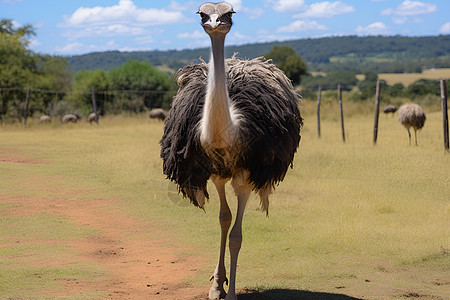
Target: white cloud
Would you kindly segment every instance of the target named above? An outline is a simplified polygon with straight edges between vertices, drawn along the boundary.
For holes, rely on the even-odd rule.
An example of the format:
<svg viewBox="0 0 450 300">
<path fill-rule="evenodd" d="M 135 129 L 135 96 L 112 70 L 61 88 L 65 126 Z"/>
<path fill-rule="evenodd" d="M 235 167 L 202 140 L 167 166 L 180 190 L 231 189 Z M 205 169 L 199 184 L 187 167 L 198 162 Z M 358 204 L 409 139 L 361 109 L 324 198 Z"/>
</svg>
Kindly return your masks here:
<svg viewBox="0 0 450 300">
<path fill-rule="evenodd" d="M 407 22 L 407 18 L 405 17 L 393 17 L 392 19 L 395 24 L 400 25 L 405 24 Z"/>
<path fill-rule="evenodd" d="M 98 34 L 102 36 L 132 36 L 141 35 L 145 33 L 144 29 L 140 27 L 130 27 L 125 25 L 119 24 L 115 24 L 117 25 L 110 25 L 102 27 L 99 27 L 97 31 L 94 27 L 93 30 L 92 30 L 94 34 Z M 89 28 L 85 29 L 85 30 L 89 31 Z"/>
<path fill-rule="evenodd" d="M 162 24 L 175 23 L 183 19 L 183 15 L 177 11 L 169 11 L 162 9 L 153 9 L 155 8 L 145 9 L 139 8 L 135 6 L 132 0 L 119 0 L 119 4 L 107 7 L 102 7 L 98 6 L 90 8 L 80 7 L 70 16 L 64 16 L 65 22 L 62 26 L 79 28 L 93 26 L 98 26 L 114 24 L 131 24 L 143 26 L 158 25 Z"/>
<path fill-rule="evenodd" d="M 400 25 L 408 23 L 417 24 L 422 23 L 423 21 L 423 19 L 415 17 L 408 17 L 401 16 L 397 17 L 392 17 L 392 20 L 395 24 Z"/>
<path fill-rule="evenodd" d="M 293 22 L 289 25 L 280 27 L 277 30 L 277 32 L 284 32 L 288 33 L 304 31 L 321 30 L 326 30 L 327 28 L 326 26 L 319 24 L 315 21 L 305 20 L 298 20 Z"/>
<path fill-rule="evenodd" d="M 279 12 L 289 12 L 302 10 L 304 7 L 304 0 L 278 0 L 274 2 L 274 10 L 275 10 Z"/>
<path fill-rule="evenodd" d="M 70 30 L 64 33 L 63 35 L 68 38 L 71 39 L 103 36 L 101 37 L 124 36 L 135 36 L 140 35 L 147 34 L 146 30 L 141 27 L 132 27 L 120 24 L 115 24 L 117 25 L 113 25 L 97 26 L 87 27 L 82 30 Z"/>
<path fill-rule="evenodd" d="M 62 47 L 56 47 L 56 53 L 63 54 L 68 54 L 72 55 L 93 52 L 100 52 L 116 50 L 121 51 L 143 51 L 148 50 L 148 48 L 142 47 L 133 47 L 121 46 L 117 44 L 113 39 L 108 42 L 103 44 L 84 44 L 79 42 L 69 43 Z"/>
<path fill-rule="evenodd" d="M 439 32 L 442 34 L 450 34 L 450 22 L 446 22 L 448 23 L 443 24 L 440 29 Z"/>
<path fill-rule="evenodd" d="M 14 4 L 23 1 L 21 0 L 2 0 L 2 3 L 10 4 Z"/>
<path fill-rule="evenodd" d="M 327 1 L 323 2 L 319 2 L 309 5 L 305 11 L 301 13 L 294 16 L 294 17 L 299 18 L 328 18 L 340 14 L 354 12 L 355 10 L 353 6 L 344 3 L 340 1 L 332 2 Z"/>
<path fill-rule="evenodd" d="M 73 43 L 70 43 L 62 47 L 57 47 L 56 50 L 57 53 L 71 53 L 69 54 L 86 52 L 86 46 L 81 43 L 77 42 Z"/>
<path fill-rule="evenodd" d="M 354 30 L 360 35 L 376 35 L 387 34 L 388 32 L 388 28 L 384 23 L 380 22 L 375 22 L 365 27 L 361 26 L 359 26 Z"/>
<path fill-rule="evenodd" d="M 172 0 L 168 6 L 166 7 L 170 10 L 177 11 L 190 11 L 195 12 L 197 8 L 198 10 L 199 5 L 197 2 L 191 1 L 180 3 L 176 1 Z"/>
<path fill-rule="evenodd" d="M 419 2 L 420 1 L 414 1 L 406 0 L 401 3 L 397 9 L 397 14 L 407 16 L 412 15 L 425 14 L 434 12 L 437 10 L 437 6 L 435 4 Z"/>
<path fill-rule="evenodd" d="M 239 33 L 241 32 L 235 31 L 234 32 L 230 32 L 229 37 L 227 37 L 229 44 L 238 45 L 247 44 L 255 41 L 254 37 L 249 36 Z"/>
<path fill-rule="evenodd" d="M 260 18 L 263 14 L 264 16 L 264 9 L 260 8 L 244 8 L 243 11 L 244 12 L 248 14 L 249 19 L 254 20 Z"/>
<path fill-rule="evenodd" d="M 133 40 L 138 44 L 150 44 L 155 42 L 155 40 L 150 36 L 146 36 L 142 37 L 137 37 Z"/>
<path fill-rule="evenodd" d="M 387 8 L 387 9 L 382 10 L 380 14 L 384 16 L 389 15 L 390 15 L 395 11 L 391 8 Z"/>
<path fill-rule="evenodd" d="M 426 3 L 418 1 L 404 0 L 396 9 L 392 9 L 390 8 L 386 9 L 381 12 L 381 15 L 389 15 L 393 14 L 401 16 L 410 16 L 422 14 L 426 14 L 434 12 L 437 10 L 437 6 L 434 4 L 430 3 Z"/>
<path fill-rule="evenodd" d="M 177 38 L 184 39 L 197 39 L 202 38 L 206 36 L 206 33 L 202 32 L 198 30 L 193 31 L 195 32 L 187 32 L 181 33 L 177 35 Z"/>
<path fill-rule="evenodd" d="M 39 40 L 35 38 L 31 38 L 29 41 L 30 41 L 30 46 L 33 47 L 37 47 L 42 45 L 42 44 Z"/>
<path fill-rule="evenodd" d="M 16 29 L 22 26 L 20 23 L 14 20 L 12 20 L 12 25 L 14 29 Z"/>
<path fill-rule="evenodd" d="M 240 0 L 229 0 L 225 1 L 232 5 L 233 9 L 236 11 L 241 10 L 243 6 L 242 5 L 242 1 Z"/>
<path fill-rule="evenodd" d="M 298 34 L 291 34 L 283 35 L 277 34 L 273 34 L 271 35 L 259 36 L 258 39 L 259 42 L 271 42 L 276 41 L 280 42 L 285 41 L 294 40 L 299 38 Z"/>
</svg>

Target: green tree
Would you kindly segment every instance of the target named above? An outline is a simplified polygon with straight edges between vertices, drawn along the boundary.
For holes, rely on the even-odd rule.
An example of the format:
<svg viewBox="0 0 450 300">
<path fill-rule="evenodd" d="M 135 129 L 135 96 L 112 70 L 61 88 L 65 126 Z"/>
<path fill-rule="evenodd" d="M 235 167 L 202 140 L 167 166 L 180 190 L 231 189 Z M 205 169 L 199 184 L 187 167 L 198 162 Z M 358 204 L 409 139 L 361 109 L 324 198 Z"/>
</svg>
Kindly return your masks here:
<svg viewBox="0 0 450 300">
<path fill-rule="evenodd" d="M 277 66 L 286 73 L 286 75 L 292 80 L 294 84 L 298 84 L 301 82 L 301 78 L 307 71 L 307 67 L 305 63 L 302 59 L 292 47 L 288 46 L 281 46 L 275 45 L 270 52 L 266 54 L 266 58 L 272 59 Z"/>
<path fill-rule="evenodd" d="M 36 64 L 37 60 L 35 55 L 30 51 L 26 49 L 27 44 L 27 40 L 22 38 L 25 32 L 13 30 L 12 21 L 4 19 L 0 21 L 0 88 L 3 88 L 0 96 L 1 100 L 0 117 L 7 115 L 11 117 L 21 119 L 21 110 L 23 110 L 23 99 L 25 99 L 25 92 L 24 88 L 35 82 L 34 77 L 36 69 Z"/>
<path fill-rule="evenodd" d="M 95 91 L 106 91 L 109 87 L 108 77 L 106 72 L 100 69 L 97 70 L 91 71 L 83 70 L 76 73 L 72 83 L 72 93 L 65 98 L 66 104 L 56 108 L 54 113 L 59 115 L 69 113 L 68 109 L 76 112 L 81 115 L 86 115 L 92 112 L 92 95 L 91 90 L 93 87 Z M 104 114 L 104 107 L 105 101 L 96 101 L 99 114 Z"/>
<path fill-rule="evenodd" d="M 316 92 L 319 86 L 322 90 L 335 90 L 340 83 L 342 90 L 349 91 L 357 84 L 357 80 L 355 74 L 350 71 L 334 71 L 336 72 L 331 72 L 325 76 L 308 76 L 304 78 L 302 82 L 302 86 L 305 90 L 306 94 L 310 94 Z"/>
<path fill-rule="evenodd" d="M 10 19 L 4 19 L 0 20 L 0 34 L 13 35 L 20 36 L 18 37 L 36 35 L 35 30 L 32 25 L 27 24 L 23 26 L 16 29 L 15 29 L 13 25 L 13 21 Z"/>
<path fill-rule="evenodd" d="M 440 95 L 440 85 L 439 80 L 421 79 L 419 79 L 408 86 L 407 91 L 407 93 L 411 95 L 412 97 L 429 94 L 438 95 Z"/>
<path fill-rule="evenodd" d="M 3 18 L 0 22 L 0 87 L 2 91 L 0 95 L 1 103 L 0 112 L 0 116 L 8 116 L 21 119 L 24 112 L 26 88 L 32 88 L 36 90 L 30 93 L 29 115 L 36 111 L 45 112 L 48 105 L 53 101 L 57 100 L 52 94 L 36 91 L 40 89 L 61 91 L 65 92 L 70 89 L 70 80 L 71 74 L 67 62 L 65 58 L 42 55 L 37 54 L 27 48 L 29 41 L 28 37 L 35 35 L 34 28 L 30 25 L 26 25 L 15 29 L 11 20 Z"/>
<path fill-rule="evenodd" d="M 378 74 L 375 72 L 369 71 L 364 74 L 365 76 L 364 80 L 360 81 L 359 81 L 357 85 L 361 93 L 361 100 L 365 100 L 376 94 L 375 93 L 376 87 L 376 83 L 378 78 Z"/>
<path fill-rule="evenodd" d="M 403 95 L 405 90 L 405 88 L 403 84 L 401 83 L 395 83 L 394 85 L 390 86 L 388 86 L 387 91 L 388 94 L 393 97 L 399 97 Z"/>
<path fill-rule="evenodd" d="M 146 108 L 152 108 L 159 107 L 168 108 L 175 90 L 175 86 L 169 76 L 159 71 L 153 66 L 145 62 L 130 60 L 125 64 L 109 72 L 109 81 L 111 89 L 121 91 L 120 95 L 116 96 L 115 103 L 119 102 L 120 96 L 120 105 L 123 109 L 138 112 L 142 111 Z M 135 92 L 140 90 L 140 94 Z"/>
</svg>

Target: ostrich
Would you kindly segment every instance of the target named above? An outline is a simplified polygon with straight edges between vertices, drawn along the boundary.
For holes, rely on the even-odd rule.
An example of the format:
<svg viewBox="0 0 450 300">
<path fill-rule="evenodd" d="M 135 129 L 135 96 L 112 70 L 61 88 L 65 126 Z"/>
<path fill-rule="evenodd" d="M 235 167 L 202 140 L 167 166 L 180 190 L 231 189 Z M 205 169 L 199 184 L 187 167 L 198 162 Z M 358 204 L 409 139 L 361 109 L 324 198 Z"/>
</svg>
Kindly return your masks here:
<svg viewBox="0 0 450 300">
<path fill-rule="evenodd" d="M 204 209 L 205 199 L 209 199 L 207 188 L 207 182 L 210 178 L 218 192 L 220 202 L 219 221 L 221 228 L 221 238 L 218 264 L 212 277 L 213 283 L 209 293 L 209 299 L 236 299 L 235 286 L 237 261 L 242 242 L 242 221 L 247 201 L 252 191 L 259 195 L 261 208 L 268 214 L 269 196 L 276 185 L 284 179 L 287 169 L 291 166 L 300 141 L 300 130 L 303 122 L 299 109 L 299 95 L 295 93 L 289 79 L 274 65 L 263 59 L 241 60 L 234 57 L 224 60 L 224 45 L 225 37 L 232 25 L 233 8 L 229 3 L 203 3 L 199 9 L 202 27 L 210 37 L 212 47 L 210 63 L 191 64 L 179 70 L 174 78 L 180 88 L 173 100 L 172 107 L 165 121 L 163 137 L 160 142 L 164 174 L 178 185 L 179 191 L 196 206 Z M 228 294 L 224 290 L 223 284 L 227 281 L 224 260 L 228 232 L 232 221 L 232 215 L 226 199 L 225 184 L 230 180 L 238 202 L 235 221 L 229 235 L 230 267 L 230 278 Z"/>
<path fill-rule="evenodd" d="M 64 115 L 62 119 L 62 123 L 66 123 L 71 122 L 76 123 L 80 117 L 78 115 L 74 114 L 68 114 Z"/>
<path fill-rule="evenodd" d="M 383 112 L 387 115 L 388 113 L 392 113 L 393 116 L 394 114 L 397 110 L 397 107 L 393 105 L 388 105 L 384 107 Z"/>
<path fill-rule="evenodd" d="M 153 108 L 149 113 L 149 118 L 164 121 L 167 116 L 167 112 L 164 110 L 160 108 Z"/>
<path fill-rule="evenodd" d="M 39 123 L 50 123 L 51 121 L 51 117 L 47 115 L 42 115 L 40 118 Z"/>
<path fill-rule="evenodd" d="M 88 117 L 88 120 L 91 125 L 92 125 L 92 122 L 96 122 L 96 114 L 94 113 L 90 113 Z M 97 114 L 97 119 L 98 121 L 98 117 L 99 117 Z"/>
<path fill-rule="evenodd" d="M 401 124 L 405 126 L 408 131 L 409 139 L 409 143 L 411 146 L 411 135 L 409 130 L 412 126 L 415 131 L 415 143 L 417 146 L 417 130 L 420 130 L 424 125 L 426 118 L 426 116 L 422 108 L 416 104 L 408 103 L 401 106 L 398 110 L 398 119 Z"/>
</svg>

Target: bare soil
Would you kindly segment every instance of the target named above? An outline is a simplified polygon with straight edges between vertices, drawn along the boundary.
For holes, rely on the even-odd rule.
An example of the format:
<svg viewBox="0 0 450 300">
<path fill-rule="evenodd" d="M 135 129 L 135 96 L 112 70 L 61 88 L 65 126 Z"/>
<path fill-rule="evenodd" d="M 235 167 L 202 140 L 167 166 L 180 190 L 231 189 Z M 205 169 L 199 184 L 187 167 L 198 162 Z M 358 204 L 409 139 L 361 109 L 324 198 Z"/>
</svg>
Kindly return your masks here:
<svg viewBox="0 0 450 300">
<path fill-rule="evenodd" d="M 109 299 L 207 299 L 208 286 L 195 286 L 187 283 L 186 279 L 195 275 L 198 269 L 205 264 L 203 257 L 185 256 L 179 254 L 182 247 L 178 248 L 167 247 L 168 241 L 152 238 L 152 223 L 141 221 L 119 210 L 121 199 L 91 199 L 87 198 L 80 200 L 69 199 L 72 194 L 76 195 L 76 199 L 80 199 L 85 191 L 65 189 L 59 186 L 52 186 L 52 180 L 48 178 L 34 178 L 35 184 L 46 190 L 54 188 L 59 197 L 50 199 L 44 197 L 14 196 L 0 196 L 0 202 L 14 204 L 7 211 L 3 211 L 0 215 L 17 216 L 23 216 L 41 213 L 69 216 L 70 220 L 90 229 L 95 229 L 97 233 L 84 238 L 65 241 L 69 247 L 77 255 L 75 259 L 81 263 L 96 265 L 108 270 L 107 278 L 102 278 L 94 280 L 85 280 L 81 278 L 67 278 L 61 281 L 64 287 L 61 291 L 42 292 L 54 297 L 75 295 L 79 293 L 100 292 L 106 293 Z M 47 162 L 27 157 L 12 149 L 8 150 L 2 149 L 4 155 L 0 156 L 0 162 L 39 164 Z M 70 262 L 49 258 L 48 262 L 41 262 L 46 265 L 63 266 Z M 40 244 L 55 244 L 52 240 L 39 240 Z M 73 261 L 73 256 L 66 259 Z M 205 284 L 209 283 L 205 277 Z"/>
<path fill-rule="evenodd" d="M 80 202 L 61 199 L 49 199 L 38 197 L 0 197 L 0 202 L 8 202 L 16 205 L 15 209 L 9 209 L 10 215 L 21 216 L 42 213 L 68 216 L 74 221 L 82 225 L 99 230 L 97 234 L 85 238 L 67 241 L 68 245 L 77 255 L 77 261 L 88 264 L 99 265 L 107 269 L 110 276 L 104 280 L 86 281 L 82 278 L 70 278 L 64 279 L 64 289 L 59 292 L 51 292 L 51 296 L 69 296 L 82 292 L 92 292 L 97 291 L 106 292 L 110 299 L 147 299 L 155 297 L 161 299 L 207 299 L 208 287 L 194 287 L 184 281 L 188 278 L 194 276 L 198 268 L 204 264 L 201 257 L 181 257 L 177 254 L 179 249 L 169 248 L 163 245 L 165 241 L 151 240 L 151 224 L 138 221 L 132 217 L 126 215 L 115 209 L 118 199 L 97 199 Z M 66 265 L 64 261 L 52 261 L 53 265 Z M 41 244 L 54 243 L 54 241 L 40 241 Z"/>
</svg>

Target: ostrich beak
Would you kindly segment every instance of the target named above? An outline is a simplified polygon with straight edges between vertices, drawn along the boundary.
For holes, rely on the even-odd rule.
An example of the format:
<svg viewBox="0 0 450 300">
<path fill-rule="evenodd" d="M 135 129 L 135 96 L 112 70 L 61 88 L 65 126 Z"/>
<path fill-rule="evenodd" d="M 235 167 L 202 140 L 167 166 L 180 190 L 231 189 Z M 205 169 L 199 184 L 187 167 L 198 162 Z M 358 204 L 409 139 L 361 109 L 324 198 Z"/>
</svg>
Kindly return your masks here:
<svg viewBox="0 0 450 300">
<path fill-rule="evenodd" d="M 202 25 L 206 26 L 210 26 L 213 29 L 217 28 L 222 22 L 221 22 L 218 14 L 212 14 L 209 20 Z"/>
</svg>

